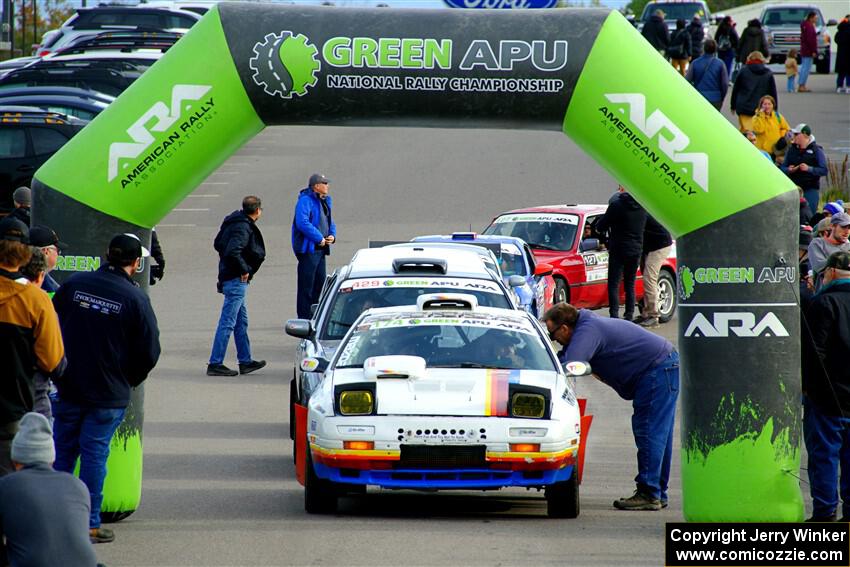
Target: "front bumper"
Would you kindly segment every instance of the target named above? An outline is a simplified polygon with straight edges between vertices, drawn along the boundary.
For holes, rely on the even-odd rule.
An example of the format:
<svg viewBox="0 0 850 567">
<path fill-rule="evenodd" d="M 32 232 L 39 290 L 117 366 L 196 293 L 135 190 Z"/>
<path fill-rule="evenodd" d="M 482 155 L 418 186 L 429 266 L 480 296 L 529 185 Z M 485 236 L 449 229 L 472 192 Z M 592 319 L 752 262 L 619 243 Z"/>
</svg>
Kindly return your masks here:
<svg viewBox="0 0 850 567">
<path fill-rule="evenodd" d="M 443 489 L 481 489 L 514 486 L 542 486 L 569 479 L 577 462 L 579 450 L 579 431 L 576 423 L 569 432 L 564 423 L 554 420 L 534 420 L 498 417 L 369 416 L 365 418 L 336 417 L 323 419 L 320 425 L 312 420 L 308 436 L 314 469 L 318 477 L 340 483 L 373 485 L 389 488 Z M 473 462 L 438 459 L 424 467 L 421 462 L 404 461 L 403 447 L 414 447 L 418 450 L 448 451 L 478 448 L 484 458 Z M 375 445 L 373 450 L 353 450 L 345 448 L 345 441 L 371 441 Z M 513 444 L 539 443 L 538 452 L 519 452 L 511 450 Z"/>
</svg>

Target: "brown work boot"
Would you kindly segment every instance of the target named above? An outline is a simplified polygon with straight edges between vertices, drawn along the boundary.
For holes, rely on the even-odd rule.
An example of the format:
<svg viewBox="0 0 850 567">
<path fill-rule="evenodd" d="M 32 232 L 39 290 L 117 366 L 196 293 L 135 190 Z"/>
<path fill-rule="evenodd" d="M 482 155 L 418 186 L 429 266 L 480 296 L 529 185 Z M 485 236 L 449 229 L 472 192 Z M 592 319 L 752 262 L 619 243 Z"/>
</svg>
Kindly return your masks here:
<svg viewBox="0 0 850 567">
<path fill-rule="evenodd" d="M 612 503 L 614 507 L 621 510 L 630 510 L 643 511 L 641 510 L 656 511 L 662 509 L 662 501 L 645 494 L 638 490 L 631 496 L 627 498 L 622 498 Z"/>
<path fill-rule="evenodd" d="M 114 532 L 107 528 L 97 527 L 99 528 L 90 528 L 90 537 L 91 543 L 95 544 L 102 543 L 108 543 L 114 541 L 115 537 Z"/>
</svg>

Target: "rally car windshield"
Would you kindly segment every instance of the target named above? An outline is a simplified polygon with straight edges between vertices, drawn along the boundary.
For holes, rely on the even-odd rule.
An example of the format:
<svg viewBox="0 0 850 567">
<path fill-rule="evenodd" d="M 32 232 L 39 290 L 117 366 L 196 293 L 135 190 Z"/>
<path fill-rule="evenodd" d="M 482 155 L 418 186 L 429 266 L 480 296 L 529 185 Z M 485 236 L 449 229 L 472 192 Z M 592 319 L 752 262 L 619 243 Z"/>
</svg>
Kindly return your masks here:
<svg viewBox="0 0 850 567">
<path fill-rule="evenodd" d="M 519 275 L 524 277 L 528 275 L 522 251 L 516 246 L 503 244 L 499 259 L 501 269 L 503 276 L 508 277 L 512 275 Z"/>
<path fill-rule="evenodd" d="M 513 308 L 503 290 L 494 282 L 485 280 L 454 278 L 373 278 L 348 280 L 342 283 L 332 304 L 322 338 L 328 340 L 340 340 L 363 311 L 371 308 L 415 305 L 419 296 L 423 294 L 460 292 L 476 296 L 479 306 L 511 309 Z"/>
<path fill-rule="evenodd" d="M 335 368 L 359 368 L 369 357 L 391 355 L 409 355 L 423 357 L 430 368 L 482 368 L 557 371 L 553 361 L 536 331 L 528 321 L 513 321 L 471 314 L 461 316 L 443 313 L 431 313 L 426 316 L 390 316 L 366 320 L 355 329 L 341 349 Z"/>
<path fill-rule="evenodd" d="M 526 241 L 531 247 L 549 250 L 571 250 L 574 243 L 578 225 L 578 217 L 574 215 L 532 214 L 512 214 L 499 217 L 483 232 L 487 234 L 518 237 Z"/>
</svg>

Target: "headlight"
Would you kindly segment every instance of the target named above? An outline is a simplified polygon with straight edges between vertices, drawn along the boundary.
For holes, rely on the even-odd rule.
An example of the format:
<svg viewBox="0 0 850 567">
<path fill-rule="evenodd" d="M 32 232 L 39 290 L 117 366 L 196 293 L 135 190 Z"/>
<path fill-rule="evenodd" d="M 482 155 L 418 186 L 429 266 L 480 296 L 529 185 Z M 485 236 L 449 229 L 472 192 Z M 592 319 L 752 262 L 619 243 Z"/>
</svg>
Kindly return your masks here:
<svg viewBox="0 0 850 567">
<path fill-rule="evenodd" d="M 360 390 L 350 390 L 340 392 L 339 397 L 339 410 L 342 415 L 368 415 L 373 413 L 373 405 L 374 399 L 371 391 Z"/>
<path fill-rule="evenodd" d="M 546 400 L 544 396 L 540 394 L 524 393 L 514 393 L 511 399 L 511 412 L 514 417 L 531 418 L 541 418 L 545 415 L 546 405 Z"/>
</svg>

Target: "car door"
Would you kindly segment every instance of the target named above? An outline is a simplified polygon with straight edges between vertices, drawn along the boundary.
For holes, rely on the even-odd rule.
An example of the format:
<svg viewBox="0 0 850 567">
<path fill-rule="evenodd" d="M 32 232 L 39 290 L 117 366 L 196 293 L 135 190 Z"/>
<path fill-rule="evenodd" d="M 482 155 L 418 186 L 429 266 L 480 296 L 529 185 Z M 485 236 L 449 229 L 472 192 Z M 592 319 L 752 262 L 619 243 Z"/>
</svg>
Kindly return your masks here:
<svg viewBox="0 0 850 567">
<path fill-rule="evenodd" d="M 26 132 L 26 128 L 22 126 L 4 126 L 0 131 L 0 210 L 7 211 L 13 209 L 12 194 L 16 188 L 29 182 L 36 168 L 31 157 L 28 157 L 28 144 Z"/>
<path fill-rule="evenodd" d="M 581 296 L 586 304 L 600 307 L 608 304 L 607 293 L 608 252 L 600 242 L 599 248 L 580 252 L 584 262 L 585 278 Z M 602 214 L 586 215 L 584 225 L 581 233 L 583 241 L 589 238 L 600 238 L 594 231 L 595 223 L 601 218 Z"/>
</svg>

